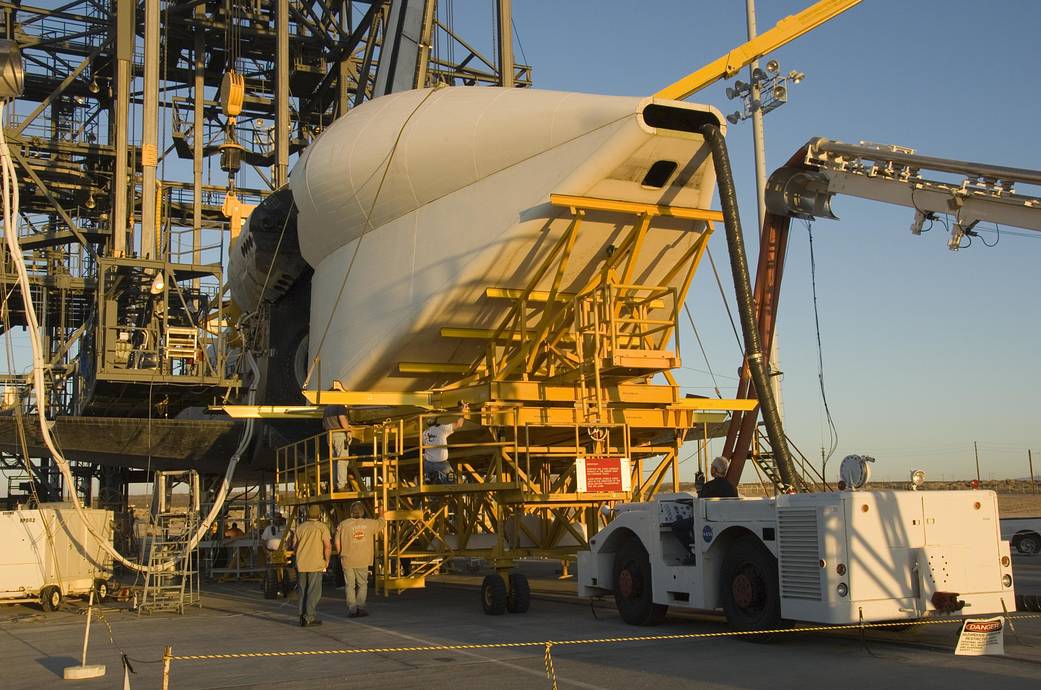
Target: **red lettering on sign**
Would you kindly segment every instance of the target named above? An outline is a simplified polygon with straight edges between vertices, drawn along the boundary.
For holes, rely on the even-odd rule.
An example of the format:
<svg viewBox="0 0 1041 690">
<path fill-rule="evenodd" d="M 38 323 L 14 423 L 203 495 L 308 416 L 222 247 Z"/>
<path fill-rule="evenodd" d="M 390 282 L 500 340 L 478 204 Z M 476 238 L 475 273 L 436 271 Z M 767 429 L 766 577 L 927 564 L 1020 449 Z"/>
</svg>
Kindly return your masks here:
<svg viewBox="0 0 1041 690">
<path fill-rule="evenodd" d="M 984 633 L 995 632 L 1001 629 L 1002 625 L 1001 622 L 995 621 L 994 622 L 982 623 L 976 623 L 974 622 L 966 623 L 965 630 L 969 632 L 979 632 Z"/>
<path fill-rule="evenodd" d="M 622 464 L 621 458 L 595 457 L 586 457 L 585 462 L 586 492 L 623 492 Z"/>
</svg>

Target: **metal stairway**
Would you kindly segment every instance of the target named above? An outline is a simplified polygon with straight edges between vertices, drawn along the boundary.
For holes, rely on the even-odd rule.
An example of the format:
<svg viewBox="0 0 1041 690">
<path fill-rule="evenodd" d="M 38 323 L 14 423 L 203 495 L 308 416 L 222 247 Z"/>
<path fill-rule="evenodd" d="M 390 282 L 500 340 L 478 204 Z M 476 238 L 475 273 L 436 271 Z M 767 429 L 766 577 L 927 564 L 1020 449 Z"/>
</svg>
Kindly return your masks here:
<svg viewBox="0 0 1041 690">
<path fill-rule="evenodd" d="M 150 545 L 148 562 L 149 571 L 146 575 L 142 598 L 138 607 L 138 614 L 168 611 L 183 614 L 185 607 L 200 604 L 198 549 L 189 549 L 190 538 L 198 525 L 198 515 L 189 512 L 187 519 L 184 514 L 165 514 L 160 516 L 159 528 Z M 171 561 L 176 561 L 160 571 L 160 566 Z"/>
</svg>

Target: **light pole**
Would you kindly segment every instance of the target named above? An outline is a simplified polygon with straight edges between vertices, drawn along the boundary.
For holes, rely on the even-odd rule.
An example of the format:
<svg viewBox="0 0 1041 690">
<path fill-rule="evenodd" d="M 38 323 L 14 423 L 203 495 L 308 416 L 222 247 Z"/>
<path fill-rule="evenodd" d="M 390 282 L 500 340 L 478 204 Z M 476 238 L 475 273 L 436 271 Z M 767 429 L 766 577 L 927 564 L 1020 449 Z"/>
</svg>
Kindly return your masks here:
<svg viewBox="0 0 1041 690">
<path fill-rule="evenodd" d="M 757 197 L 758 225 L 761 231 L 766 215 L 765 202 L 766 170 L 763 116 L 787 102 L 789 83 L 797 84 L 805 77 L 802 73 L 794 71 L 781 76 L 779 63 L 772 59 L 767 62 L 765 71 L 760 68 L 758 60 L 749 64 L 749 84 L 739 80 L 725 91 L 730 100 L 741 99 L 743 109 L 726 116 L 729 123 L 736 124 L 745 119 L 752 118 Z M 783 401 L 781 387 L 781 372 L 779 363 L 777 334 L 775 332 L 769 355 L 769 365 L 773 393 L 780 413 L 783 419 Z M 757 34 L 755 0 L 746 0 L 747 37 L 750 42 Z"/>
</svg>

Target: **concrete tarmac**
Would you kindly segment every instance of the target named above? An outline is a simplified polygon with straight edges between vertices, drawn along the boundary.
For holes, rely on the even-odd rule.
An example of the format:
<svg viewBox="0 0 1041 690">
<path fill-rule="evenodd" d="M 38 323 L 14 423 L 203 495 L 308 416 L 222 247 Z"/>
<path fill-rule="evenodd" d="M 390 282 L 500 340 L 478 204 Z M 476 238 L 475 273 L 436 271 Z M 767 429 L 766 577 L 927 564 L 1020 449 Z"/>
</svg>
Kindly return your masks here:
<svg viewBox="0 0 1041 690">
<path fill-rule="evenodd" d="M 654 628 L 634 628 L 623 623 L 609 604 L 593 608 L 576 600 L 536 599 L 527 615 L 485 616 L 480 608 L 476 589 L 438 584 L 385 599 L 370 595 L 371 618 L 348 619 L 342 591 L 327 586 L 319 610 L 323 626 L 298 628 L 296 600 L 264 600 L 255 583 L 204 586 L 204 607 L 182 616 L 139 617 L 116 604 L 106 610 L 115 643 L 125 649 L 137 673 L 130 677 L 133 688 L 160 688 L 162 648 L 171 644 L 175 655 L 296 650 L 319 650 L 581 639 L 656 634 L 668 635 L 724 630 L 719 622 L 676 617 Z M 869 633 L 866 647 L 856 634 L 794 633 L 766 644 L 727 638 L 558 646 L 551 651 L 560 688 L 805 688 L 835 686 L 843 688 L 915 687 L 920 688 L 1037 688 L 1041 682 L 1041 620 L 1018 623 L 1018 638 L 1006 635 L 1006 657 L 954 657 L 955 626 L 926 626 L 901 633 Z M 547 688 L 543 646 L 516 648 L 400 652 L 172 662 L 170 688 L 412 688 L 458 690 L 465 688 Z M 0 686 L 7 688 L 49 688 L 62 683 L 62 668 L 78 663 L 84 620 L 80 603 L 70 602 L 69 610 L 47 615 L 27 606 L 0 608 Z M 75 682 L 77 687 L 122 688 L 122 669 L 119 654 L 102 623 L 93 624 L 88 663 L 105 663 L 109 673 L 102 679 Z"/>
</svg>

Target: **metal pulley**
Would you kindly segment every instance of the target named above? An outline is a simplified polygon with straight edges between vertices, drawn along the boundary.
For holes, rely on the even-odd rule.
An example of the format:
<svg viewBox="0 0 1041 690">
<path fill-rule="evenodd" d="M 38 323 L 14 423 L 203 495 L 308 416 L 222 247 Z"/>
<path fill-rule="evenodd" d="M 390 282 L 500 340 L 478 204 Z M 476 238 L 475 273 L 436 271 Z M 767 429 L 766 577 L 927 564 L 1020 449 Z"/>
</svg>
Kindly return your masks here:
<svg viewBox="0 0 1041 690">
<path fill-rule="evenodd" d="M 0 39 L 0 99 L 13 99 L 22 95 L 24 88 L 24 67 L 19 47 L 15 41 L 8 39 Z"/>
<path fill-rule="evenodd" d="M 236 118 L 241 114 L 244 101 L 245 87 L 244 76 L 232 69 L 225 73 L 220 86 L 219 98 L 222 109 L 225 115 L 230 118 Z"/>
</svg>

